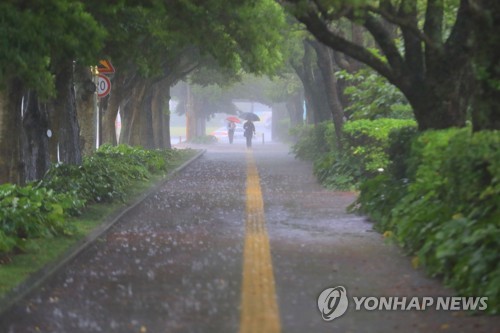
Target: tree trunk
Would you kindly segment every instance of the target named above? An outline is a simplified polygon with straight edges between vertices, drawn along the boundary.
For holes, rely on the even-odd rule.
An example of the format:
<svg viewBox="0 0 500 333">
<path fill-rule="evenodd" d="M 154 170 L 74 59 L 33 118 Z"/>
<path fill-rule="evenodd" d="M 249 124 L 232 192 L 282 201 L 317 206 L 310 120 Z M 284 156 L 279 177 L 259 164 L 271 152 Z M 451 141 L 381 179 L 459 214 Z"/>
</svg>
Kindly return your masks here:
<svg viewBox="0 0 500 333">
<path fill-rule="evenodd" d="M 472 76 L 472 70 L 470 65 L 457 63 L 453 68 L 444 65 L 440 60 L 437 59 L 432 73 L 428 73 L 427 77 L 424 82 L 415 78 L 411 85 L 401 84 L 400 88 L 412 106 L 419 130 L 436 129 L 444 129 L 452 127 L 461 127 L 465 126 L 468 107 L 474 92 L 474 79 Z"/>
<path fill-rule="evenodd" d="M 173 84 L 172 82 L 168 81 L 168 84 L 165 85 L 164 94 L 164 105 L 161 110 L 163 114 L 163 136 L 164 148 L 171 149 L 172 147 L 171 141 L 170 122 L 170 117 L 171 113 L 170 106 L 170 100 L 171 98 L 170 89 Z"/>
<path fill-rule="evenodd" d="M 110 144 L 114 146 L 118 144 L 117 132 L 116 123 L 117 118 L 120 107 L 121 98 L 118 96 L 116 91 L 113 91 L 108 98 L 106 112 L 102 116 L 102 144 Z M 115 90 L 115 86 L 113 86 L 113 90 Z"/>
<path fill-rule="evenodd" d="M 57 96 L 52 103 L 52 112 L 50 112 L 50 121 L 54 135 L 51 141 L 51 152 L 54 160 L 58 153 L 61 162 L 65 163 L 78 165 L 82 163 L 82 158 L 80 142 L 80 131 L 77 114 L 75 92 L 73 81 L 73 62 L 70 61 L 64 64 L 60 64 L 60 69 L 56 74 L 56 86 Z"/>
<path fill-rule="evenodd" d="M 187 94 L 186 109 L 188 140 L 206 135 L 206 114 L 203 109 L 206 104 L 206 101 L 196 95 L 192 93 L 191 89 L 189 89 Z"/>
<path fill-rule="evenodd" d="M 127 107 L 123 109 L 124 113 L 122 119 L 126 120 L 125 121 L 125 130 L 123 139 L 123 143 L 131 145 L 141 145 L 141 131 L 143 124 L 140 123 L 143 119 L 140 114 L 142 111 L 141 109 L 143 105 L 143 99 L 145 95 L 147 86 L 146 80 L 140 78 L 135 84 L 132 90 L 129 103 L 128 102 Z"/>
<path fill-rule="evenodd" d="M 140 104 L 140 109 L 137 114 L 140 118 L 139 125 L 139 140 L 138 145 L 139 145 L 147 149 L 153 149 L 155 145 L 154 144 L 153 119 L 152 105 L 153 103 L 153 91 L 151 83 L 147 82 L 142 100 Z"/>
<path fill-rule="evenodd" d="M 309 43 L 304 42 L 305 49 L 304 64 L 304 72 L 303 79 L 304 91 L 307 96 L 306 100 L 308 104 L 308 112 L 312 110 L 313 116 L 313 122 L 316 124 L 325 121 L 331 120 L 331 114 L 328 105 L 324 83 L 318 69 L 313 49 Z"/>
<path fill-rule="evenodd" d="M 170 116 L 169 111 L 170 89 L 170 82 L 167 80 L 163 80 L 153 86 L 153 92 L 151 108 L 152 108 L 152 121 L 153 127 L 154 147 L 160 149 L 167 148 L 171 148 L 170 135 Z"/>
<path fill-rule="evenodd" d="M 8 84 L 6 89 L 0 91 L 0 184 L 9 182 L 10 183 L 18 184 L 21 182 L 22 166 L 20 151 L 20 147 L 21 117 L 22 91 L 21 84 L 13 81 Z"/>
<path fill-rule="evenodd" d="M 127 80 L 126 74 L 122 72 L 115 72 L 112 82 L 112 89 L 109 96 L 106 111 L 103 115 L 102 122 L 102 142 L 116 145 L 118 142 L 116 131 L 117 131 L 115 123 L 120 109 L 120 115 L 123 123 L 123 113 L 122 109 L 129 100 L 124 98 L 127 90 L 126 84 Z M 122 132 L 124 127 L 122 125 Z"/>
<path fill-rule="evenodd" d="M 121 125 L 121 130 L 119 139 L 119 143 L 122 144 L 129 144 L 131 132 L 132 113 L 133 113 L 131 109 L 132 107 L 132 103 L 130 100 L 120 105 Z"/>
<path fill-rule="evenodd" d="M 198 125 L 197 115 L 195 111 L 195 106 L 194 97 L 191 90 L 190 85 L 186 84 L 185 104 L 184 108 L 186 112 L 186 135 L 188 141 L 192 140 L 198 136 L 199 136 Z"/>
<path fill-rule="evenodd" d="M 96 137 L 95 132 L 95 97 L 96 88 L 90 67 L 76 64 L 75 69 L 75 79 L 76 103 L 78 122 L 80 129 L 80 145 L 83 156 L 90 156 L 95 150 L 95 141 Z"/>
<path fill-rule="evenodd" d="M 23 169 L 21 183 L 23 184 L 27 182 L 42 179 L 50 166 L 49 140 L 47 135 L 48 125 L 48 115 L 45 104 L 40 103 L 36 93 L 32 91 L 26 95 L 25 102 L 26 108 L 23 114 L 22 123 L 23 130 L 21 134 L 21 156 L 23 163 Z"/>
<path fill-rule="evenodd" d="M 474 99 L 472 116 L 473 120 L 473 131 L 488 130 L 500 130 L 500 88 L 498 83 L 500 82 L 500 42 L 497 31 L 500 31 L 500 2 L 497 0 L 484 0 L 482 4 L 482 11 L 478 13 L 474 16 L 475 24 L 474 40 L 475 44 L 474 65 L 476 72 L 475 74 L 479 82 L 477 94 Z"/>
<path fill-rule="evenodd" d="M 335 69 L 333 55 L 333 50 L 318 42 L 311 42 L 312 45 L 317 52 L 318 66 L 321 71 L 325 87 L 327 100 L 332 117 L 335 129 L 336 141 L 336 147 L 340 152 L 342 149 L 342 136 L 344 120 L 344 112 L 338 93 L 337 81 L 335 75 Z"/>
<path fill-rule="evenodd" d="M 304 115 L 303 104 L 304 102 L 302 94 L 298 92 L 289 97 L 286 102 L 286 107 L 290 120 L 290 127 L 293 128 L 303 124 L 303 113 Z M 274 123 L 274 116 L 273 121 Z"/>
</svg>

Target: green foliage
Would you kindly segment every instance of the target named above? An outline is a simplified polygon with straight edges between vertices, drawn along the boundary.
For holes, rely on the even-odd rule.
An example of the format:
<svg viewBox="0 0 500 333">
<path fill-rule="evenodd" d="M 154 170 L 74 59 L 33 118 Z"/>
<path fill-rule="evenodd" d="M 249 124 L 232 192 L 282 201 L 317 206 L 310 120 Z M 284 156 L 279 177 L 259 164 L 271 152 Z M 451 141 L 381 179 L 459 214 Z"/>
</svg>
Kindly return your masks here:
<svg viewBox="0 0 500 333">
<path fill-rule="evenodd" d="M 7 253 L 16 248 L 22 249 L 25 239 L 71 234 L 74 228 L 67 221 L 67 216 L 79 214 L 82 208 L 91 203 L 98 202 L 112 201 L 122 199 L 128 187 L 135 180 L 142 180 L 148 178 L 151 174 L 166 171 L 171 165 L 171 161 L 178 158 L 181 153 L 175 150 L 146 150 L 142 148 L 123 145 L 117 146 L 103 145 L 93 156 L 86 158 L 81 166 L 61 164 L 54 164 L 44 178 L 39 182 L 22 187 L 6 184 L 0 186 L 0 253 Z"/>
<path fill-rule="evenodd" d="M 20 78 L 28 87 L 37 89 L 40 96 L 47 96 L 55 94 L 54 76 L 51 71 L 51 65 L 58 65 L 60 59 L 70 60 L 78 58 L 81 62 L 88 63 L 96 57 L 104 37 L 104 32 L 92 16 L 85 12 L 82 3 L 77 1 L 57 0 L 42 1 L 2 2 L 0 6 L 0 42 L 2 46 L 0 54 L 0 81 L 3 85 L 12 77 Z"/>
<path fill-rule="evenodd" d="M 58 164 L 53 166 L 41 182 L 40 186 L 46 187 L 61 193 L 74 193 L 76 197 L 85 202 L 93 202 L 110 201 L 122 198 L 128 185 L 134 180 L 148 179 L 150 173 L 166 170 L 168 160 L 173 153 L 169 151 L 153 150 L 144 150 L 143 148 L 124 145 L 115 146 L 103 145 L 94 155 L 86 158 L 81 166 Z"/>
<path fill-rule="evenodd" d="M 351 190 L 356 186 L 357 181 L 360 177 L 359 168 L 356 168 L 355 161 L 351 156 L 333 151 L 323 155 L 314 161 L 314 173 L 318 179 L 325 187 L 340 190 Z"/>
<path fill-rule="evenodd" d="M 410 253 L 417 255 L 420 263 L 433 275 L 442 276 L 447 284 L 463 295 L 472 296 L 489 296 L 488 311 L 494 313 L 500 312 L 499 256 L 500 250 L 500 173 L 500 131 L 483 131 L 471 134 L 469 129 L 451 129 L 443 131 L 429 131 L 417 136 L 412 142 L 411 149 L 404 174 L 398 168 L 394 174 L 388 173 L 364 183 L 361 188 L 362 192 L 358 201 L 359 209 L 372 217 L 380 230 L 393 232 L 395 239 Z"/>
<path fill-rule="evenodd" d="M 56 194 L 54 191 L 43 188 L 36 188 L 30 185 L 24 187 L 8 184 L 4 184 L 0 186 L 0 251 L 7 252 L 11 250 L 16 246 L 21 248 L 25 238 L 43 237 L 47 237 L 64 234 L 70 234 L 72 230 L 71 226 L 66 222 L 64 214 L 64 206 L 67 199 L 65 194 Z"/>
<path fill-rule="evenodd" d="M 345 152 L 359 168 L 360 175 L 364 178 L 368 178 L 375 175 L 381 169 L 387 169 L 389 162 L 388 152 L 389 146 L 389 136 L 392 131 L 407 127 L 416 128 L 416 123 L 412 120 L 406 120 L 383 118 L 373 120 L 360 120 L 347 122 L 344 127 Z"/>
<path fill-rule="evenodd" d="M 303 125 L 290 129 L 290 135 L 296 139 L 296 143 L 292 147 L 292 151 L 297 158 L 313 161 L 319 158 L 326 153 L 334 149 L 335 142 L 334 127 L 331 122 L 325 122 L 315 125 Z"/>
<path fill-rule="evenodd" d="M 320 182 L 327 187 L 343 190 L 348 190 L 356 187 L 361 181 L 374 176 L 389 166 L 389 136 L 392 131 L 407 128 L 416 129 L 416 123 L 412 120 L 390 119 L 380 118 L 382 119 L 349 121 L 344 126 L 344 137 L 342 143 L 343 151 L 338 151 L 333 123 L 326 122 L 315 126 L 311 125 L 300 126 L 290 131 L 299 141 L 291 148 L 295 156 L 302 159 L 314 161 L 314 172 Z"/>
<path fill-rule="evenodd" d="M 412 119 L 413 115 L 411 107 L 402 93 L 395 86 L 391 84 L 383 77 L 368 69 L 362 69 L 352 75 L 346 71 L 341 71 L 336 73 L 337 77 L 344 80 L 349 84 L 343 92 L 349 98 L 350 104 L 344 111 L 354 120 L 361 119 L 393 118 L 404 119 Z"/>
</svg>

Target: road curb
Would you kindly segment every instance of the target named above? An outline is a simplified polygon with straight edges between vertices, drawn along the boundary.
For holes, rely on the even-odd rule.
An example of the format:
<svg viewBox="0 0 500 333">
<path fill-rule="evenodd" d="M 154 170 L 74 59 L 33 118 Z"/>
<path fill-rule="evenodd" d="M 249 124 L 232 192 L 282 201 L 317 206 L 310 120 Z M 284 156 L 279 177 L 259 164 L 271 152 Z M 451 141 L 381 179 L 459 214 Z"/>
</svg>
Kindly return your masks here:
<svg viewBox="0 0 500 333">
<path fill-rule="evenodd" d="M 167 174 L 164 179 L 154 186 L 149 189 L 138 197 L 128 205 L 117 210 L 106 218 L 103 224 L 97 227 L 81 240 L 65 252 L 57 259 L 42 268 L 34 273 L 19 285 L 8 292 L 5 296 L 0 299 L 0 314 L 3 313 L 16 303 L 42 284 L 64 266 L 70 262 L 86 249 L 94 241 L 108 230 L 121 219 L 121 217 L 141 203 L 152 194 L 156 192 L 175 175 L 202 156 L 207 151 L 202 148 L 197 154 L 187 161 Z"/>
</svg>

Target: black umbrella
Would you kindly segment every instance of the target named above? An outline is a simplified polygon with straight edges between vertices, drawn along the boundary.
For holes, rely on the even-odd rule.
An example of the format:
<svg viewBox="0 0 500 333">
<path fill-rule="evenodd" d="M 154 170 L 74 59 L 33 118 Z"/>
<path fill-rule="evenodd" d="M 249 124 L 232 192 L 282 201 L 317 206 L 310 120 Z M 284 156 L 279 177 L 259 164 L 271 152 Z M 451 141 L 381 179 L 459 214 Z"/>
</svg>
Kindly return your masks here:
<svg viewBox="0 0 500 333">
<path fill-rule="evenodd" d="M 260 121 L 260 120 L 259 116 L 252 112 L 246 112 L 242 114 L 239 117 L 246 120 L 255 121 Z"/>
</svg>

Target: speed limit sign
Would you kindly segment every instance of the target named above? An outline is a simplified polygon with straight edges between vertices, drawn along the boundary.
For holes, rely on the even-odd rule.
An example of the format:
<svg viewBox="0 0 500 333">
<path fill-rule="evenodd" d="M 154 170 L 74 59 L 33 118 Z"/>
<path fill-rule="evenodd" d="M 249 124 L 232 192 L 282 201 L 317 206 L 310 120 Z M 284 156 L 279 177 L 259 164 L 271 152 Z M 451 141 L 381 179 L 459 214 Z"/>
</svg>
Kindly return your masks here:
<svg viewBox="0 0 500 333">
<path fill-rule="evenodd" d="M 110 92 L 111 88 L 111 83 L 109 79 L 109 78 L 104 75 L 100 74 L 98 74 L 97 91 L 99 97 L 103 97 L 107 96 Z"/>
</svg>

